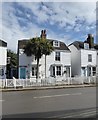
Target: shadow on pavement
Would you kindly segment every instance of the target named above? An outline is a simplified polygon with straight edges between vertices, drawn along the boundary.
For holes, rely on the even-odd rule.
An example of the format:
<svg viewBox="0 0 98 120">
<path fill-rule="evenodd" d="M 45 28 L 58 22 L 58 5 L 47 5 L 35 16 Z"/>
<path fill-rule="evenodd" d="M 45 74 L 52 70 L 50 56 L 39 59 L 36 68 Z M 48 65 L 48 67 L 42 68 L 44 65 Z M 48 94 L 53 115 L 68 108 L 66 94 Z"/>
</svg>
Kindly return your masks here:
<svg viewBox="0 0 98 120">
<path fill-rule="evenodd" d="M 23 119 L 27 118 L 42 119 L 55 119 L 56 120 L 61 119 L 65 119 L 66 118 L 69 120 L 74 120 L 74 119 L 78 120 L 82 119 L 81 116 L 81 114 L 89 113 L 90 113 L 90 114 L 88 114 L 87 120 L 88 119 L 93 120 L 97 120 L 97 116 L 96 112 L 94 113 L 96 114 L 92 115 L 91 116 L 91 112 L 94 112 L 92 111 L 97 111 L 97 108 L 87 108 L 83 109 L 78 109 L 66 110 L 58 111 L 44 112 L 30 113 L 19 114 L 15 114 L 11 115 L 12 114 L 8 115 L 3 115 L 2 117 L 3 119 L 1 120 L 10 119 L 12 118 L 13 120 L 17 118 L 20 118 L 18 119 L 23 118 Z M 68 117 L 66 116 L 71 116 L 71 118 L 67 118 Z M 79 116 L 77 117 L 75 119 L 75 116 Z M 86 119 L 86 118 L 82 118 L 85 119 Z"/>
</svg>

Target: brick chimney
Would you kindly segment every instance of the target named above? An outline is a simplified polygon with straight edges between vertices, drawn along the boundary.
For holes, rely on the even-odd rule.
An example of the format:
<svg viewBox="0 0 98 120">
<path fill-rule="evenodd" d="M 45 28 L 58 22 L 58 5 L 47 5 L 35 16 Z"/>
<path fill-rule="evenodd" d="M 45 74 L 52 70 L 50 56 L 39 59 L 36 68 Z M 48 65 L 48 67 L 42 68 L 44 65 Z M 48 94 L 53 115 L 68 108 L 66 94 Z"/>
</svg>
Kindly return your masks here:
<svg viewBox="0 0 98 120">
<path fill-rule="evenodd" d="M 88 34 L 87 43 L 89 43 L 89 47 L 92 48 L 94 48 L 94 38 L 92 34 Z"/>
<path fill-rule="evenodd" d="M 44 39 L 46 39 L 46 30 L 42 30 L 41 33 L 40 37 Z"/>
</svg>

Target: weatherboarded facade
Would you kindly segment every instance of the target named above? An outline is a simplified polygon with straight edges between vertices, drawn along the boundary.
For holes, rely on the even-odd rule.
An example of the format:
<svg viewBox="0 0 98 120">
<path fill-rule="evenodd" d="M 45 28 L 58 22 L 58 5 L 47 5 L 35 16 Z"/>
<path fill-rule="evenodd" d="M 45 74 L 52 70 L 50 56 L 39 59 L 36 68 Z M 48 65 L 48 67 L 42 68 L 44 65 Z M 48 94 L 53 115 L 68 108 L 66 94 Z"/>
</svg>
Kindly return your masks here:
<svg viewBox="0 0 98 120">
<path fill-rule="evenodd" d="M 6 77 L 6 72 L 7 58 L 7 43 L 2 40 L 0 40 L 0 79 L 5 79 Z"/>
<path fill-rule="evenodd" d="M 45 67 L 45 56 L 43 55 L 39 62 L 39 75 L 41 79 L 45 78 L 45 73 L 47 78 L 50 77 L 56 77 L 61 76 L 70 77 L 71 75 L 71 53 L 69 49 L 65 44 L 65 43 L 62 42 L 57 40 L 48 39 L 53 46 L 54 46 L 54 50 L 51 54 L 46 57 L 46 70 Z M 29 78 L 35 80 L 36 80 L 36 68 L 37 62 L 36 64 L 35 56 L 27 57 L 25 53 L 24 55 L 23 48 L 26 44 L 29 41 L 27 40 L 19 40 L 18 43 L 18 69 L 19 67 L 18 71 L 18 75 L 20 79 L 25 79 Z M 42 30 L 41 35 L 41 37 L 46 37 L 45 32 L 47 32 Z"/>
<path fill-rule="evenodd" d="M 76 41 L 69 45 L 69 49 L 71 50 L 71 62 L 72 72 L 72 76 L 96 76 L 97 71 L 98 67 L 98 45 L 96 44 L 94 44 L 94 39 L 92 35 L 90 34 L 88 34 L 88 36 L 87 40 L 83 42 L 77 41 Z"/>
</svg>

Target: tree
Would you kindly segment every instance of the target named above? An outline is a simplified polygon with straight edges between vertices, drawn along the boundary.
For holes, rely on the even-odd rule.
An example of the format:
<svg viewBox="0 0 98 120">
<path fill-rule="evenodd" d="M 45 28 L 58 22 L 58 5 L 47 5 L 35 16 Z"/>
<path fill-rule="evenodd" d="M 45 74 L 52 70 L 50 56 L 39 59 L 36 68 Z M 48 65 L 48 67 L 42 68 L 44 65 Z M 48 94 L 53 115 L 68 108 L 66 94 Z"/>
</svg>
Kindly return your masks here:
<svg viewBox="0 0 98 120">
<path fill-rule="evenodd" d="M 40 78 L 39 77 L 39 61 L 43 54 L 48 55 L 52 52 L 53 48 L 51 44 L 48 40 L 42 38 L 36 37 L 37 38 L 33 38 L 29 40 L 24 48 L 24 52 L 27 56 L 31 56 L 34 55 L 37 61 L 37 68 L 36 79 Z"/>
<path fill-rule="evenodd" d="M 17 66 L 17 54 L 12 51 L 9 49 L 7 51 L 7 58 L 9 58 L 8 61 L 9 59 L 9 63 L 7 63 L 7 78 L 11 78 L 11 68 L 16 68 Z M 16 76 L 15 75 L 15 77 L 16 77 Z"/>
<path fill-rule="evenodd" d="M 46 56 L 51 54 L 51 53 L 54 49 L 54 48 L 50 42 L 46 39 L 44 39 L 44 46 L 43 53 L 45 56 L 45 79 L 46 77 Z"/>
</svg>

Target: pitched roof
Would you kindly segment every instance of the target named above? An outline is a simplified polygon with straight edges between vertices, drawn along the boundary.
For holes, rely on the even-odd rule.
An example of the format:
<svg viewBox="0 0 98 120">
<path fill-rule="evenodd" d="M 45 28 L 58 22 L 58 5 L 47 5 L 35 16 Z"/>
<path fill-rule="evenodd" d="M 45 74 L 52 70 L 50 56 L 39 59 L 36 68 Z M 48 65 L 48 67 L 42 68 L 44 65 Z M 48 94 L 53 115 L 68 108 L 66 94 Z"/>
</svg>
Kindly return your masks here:
<svg viewBox="0 0 98 120">
<path fill-rule="evenodd" d="M 23 49 L 26 44 L 27 43 L 29 39 L 24 39 L 22 40 L 18 40 L 18 49 Z M 60 42 L 60 46 L 58 47 L 54 47 L 55 50 L 66 50 L 70 51 L 68 47 L 66 46 L 64 42 L 58 41 Z M 52 45 L 53 45 L 53 41 L 57 41 L 59 40 L 48 39 L 46 40 L 49 40 Z"/>
<path fill-rule="evenodd" d="M 5 47 L 7 47 L 7 43 L 2 40 L 0 40 L 0 46 Z"/>
<path fill-rule="evenodd" d="M 68 46 L 73 45 L 79 50 L 80 49 L 84 49 L 84 44 L 85 42 L 80 41 L 76 41 L 72 43 Z M 94 48 L 97 49 L 98 49 L 98 44 L 94 44 Z"/>
</svg>

